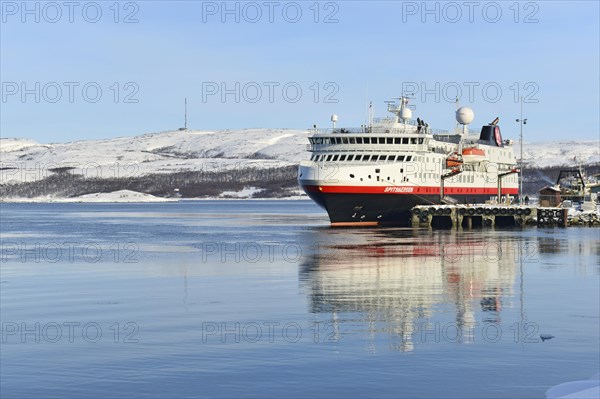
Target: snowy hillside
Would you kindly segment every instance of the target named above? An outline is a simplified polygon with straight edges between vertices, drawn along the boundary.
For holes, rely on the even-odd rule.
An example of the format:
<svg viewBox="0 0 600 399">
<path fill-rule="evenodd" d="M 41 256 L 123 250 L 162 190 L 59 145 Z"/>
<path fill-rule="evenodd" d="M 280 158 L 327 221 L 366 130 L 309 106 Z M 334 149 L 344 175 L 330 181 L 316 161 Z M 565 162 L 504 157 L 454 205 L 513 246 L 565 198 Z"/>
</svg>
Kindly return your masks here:
<svg viewBox="0 0 600 399">
<path fill-rule="evenodd" d="M 78 141 L 61 144 L 40 144 L 30 140 L 12 139 L 0 139 L 0 151 L 2 155 L 0 165 L 0 183 L 13 183 L 40 180 L 52 174 L 52 171 L 62 168 L 72 168 L 72 173 L 79 174 L 91 178 L 135 177 L 152 173 L 168 173 L 186 171 L 223 171 L 232 169 L 257 168 L 274 168 L 296 164 L 306 157 L 307 131 L 276 129 L 248 129 L 235 131 L 175 131 L 103 140 Z"/>
<path fill-rule="evenodd" d="M 69 170 L 71 174 L 78 174 L 88 178 L 127 178 L 159 173 L 164 174 L 191 171 L 219 171 L 255 169 L 272 169 L 295 165 L 310 155 L 306 151 L 309 133 L 304 130 L 274 129 L 247 129 L 243 130 L 205 131 L 174 131 L 102 140 L 79 141 L 59 144 L 42 144 L 26 139 L 0 139 L 0 184 L 37 181 L 61 171 Z M 524 143 L 525 160 L 539 167 L 600 163 L 600 143 L 596 141 L 568 141 L 563 142 Z M 515 143 L 515 153 L 519 155 L 519 145 Z"/>
<path fill-rule="evenodd" d="M 530 143 L 524 142 L 524 160 L 529 164 L 539 168 L 555 166 L 576 166 L 580 163 L 586 165 L 600 163 L 600 141 L 559 141 L 557 142 L 534 142 Z M 519 146 L 515 143 L 515 154 L 519 155 Z"/>
<path fill-rule="evenodd" d="M 129 190 L 120 190 L 115 192 L 105 193 L 98 193 L 88 194 L 70 198 L 64 198 L 48 195 L 44 197 L 24 198 L 10 199 L 9 202 L 44 202 L 48 203 L 53 202 L 83 202 L 87 203 L 91 202 L 110 203 L 130 203 L 163 202 L 167 202 L 176 201 L 176 199 L 166 198 L 162 198 L 143 193 L 136 192 Z M 0 197 L 0 201 L 4 201 L 4 199 Z"/>
</svg>

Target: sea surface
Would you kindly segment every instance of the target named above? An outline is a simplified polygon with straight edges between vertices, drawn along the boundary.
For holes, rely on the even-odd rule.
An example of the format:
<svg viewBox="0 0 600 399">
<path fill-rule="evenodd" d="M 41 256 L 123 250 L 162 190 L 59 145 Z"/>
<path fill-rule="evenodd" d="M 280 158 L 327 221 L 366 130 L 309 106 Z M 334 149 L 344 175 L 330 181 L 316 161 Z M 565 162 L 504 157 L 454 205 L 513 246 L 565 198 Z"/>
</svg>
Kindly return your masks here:
<svg viewBox="0 0 600 399">
<path fill-rule="evenodd" d="M 154 204 L 1 204 L 0 316 L 2 327 L 0 390 L 1 398 L 244 397 L 543 398 L 546 389 L 564 382 L 587 379 L 600 368 L 600 230 L 591 228 L 435 230 L 403 228 L 331 229 L 325 213 L 309 201 L 186 201 Z"/>
</svg>

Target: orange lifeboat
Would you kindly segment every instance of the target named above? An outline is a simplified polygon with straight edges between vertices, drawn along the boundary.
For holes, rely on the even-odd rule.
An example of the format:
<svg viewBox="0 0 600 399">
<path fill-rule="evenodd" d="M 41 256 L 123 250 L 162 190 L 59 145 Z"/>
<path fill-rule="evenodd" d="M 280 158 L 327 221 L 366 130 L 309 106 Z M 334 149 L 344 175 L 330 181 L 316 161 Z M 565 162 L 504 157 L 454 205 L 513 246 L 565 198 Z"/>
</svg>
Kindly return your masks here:
<svg viewBox="0 0 600 399">
<path fill-rule="evenodd" d="M 464 162 L 467 163 L 476 163 L 481 162 L 485 160 L 485 151 L 476 147 L 467 147 L 462 150 L 462 154 Z"/>
<path fill-rule="evenodd" d="M 456 152 L 452 154 L 446 159 L 446 167 L 448 168 L 452 168 L 456 167 L 461 166 L 463 162 L 461 158 L 459 156 Z"/>
</svg>

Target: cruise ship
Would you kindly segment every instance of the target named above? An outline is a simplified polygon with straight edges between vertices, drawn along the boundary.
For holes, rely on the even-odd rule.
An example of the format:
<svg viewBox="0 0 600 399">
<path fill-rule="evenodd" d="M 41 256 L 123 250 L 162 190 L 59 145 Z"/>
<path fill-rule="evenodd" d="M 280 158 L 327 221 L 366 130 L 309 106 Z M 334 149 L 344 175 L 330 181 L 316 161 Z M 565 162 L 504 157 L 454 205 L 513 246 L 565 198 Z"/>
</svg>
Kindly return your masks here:
<svg viewBox="0 0 600 399">
<path fill-rule="evenodd" d="M 474 111 L 468 107 L 461 107 L 456 110 L 457 127 L 452 131 L 434 130 L 421 118 L 413 120 L 408 98 L 403 96 L 395 102 L 388 102 L 388 110 L 393 116 L 371 119 L 369 123 L 359 128 L 336 128 L 337 115 L 332 115 L 333 129 L 313 129 L 309 141 L 310 160 L 301 162 L 298 173 L 299 184 L 311 199 L 327 211 L 332 226 L 358 226 L 403 225 L 408 223 L 411 209 L 416 205 L 455 203 L 480 203 L 494 197 L 499 201 L 518 194 L 518 171 L 512 140 L 503 140 L 497 119 L 482 127 L 479 134 L 469 131 L 468 126 L 474 120 Z"/>
</svg>

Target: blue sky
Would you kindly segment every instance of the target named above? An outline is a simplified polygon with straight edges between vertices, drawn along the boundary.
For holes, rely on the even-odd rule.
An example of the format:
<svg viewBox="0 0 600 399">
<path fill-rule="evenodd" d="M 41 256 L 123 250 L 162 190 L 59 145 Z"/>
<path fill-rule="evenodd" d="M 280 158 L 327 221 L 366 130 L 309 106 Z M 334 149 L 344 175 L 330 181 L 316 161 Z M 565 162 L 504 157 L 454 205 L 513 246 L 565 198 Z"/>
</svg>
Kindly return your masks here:
<svg viewBox="0 0 600 399">
<path fill-rule="evenodd" d="M 416 114 L 436 128 L 451 129 L 454 124 L 455 96 L 461 89 L 460 105 L 470 105 L 475 111 L 474 129 L 500 116 L 504 137 L 518 137 L 519 96 L 525 96 L 525 140 L 599 139 L 600 12 L 598 2 L 470 2 L 395 2 L 351 1 L 329 2 L 231 2 L 226 3 L 193 1 L 177 2 L 146 1 L 118 3 L 118 15 L 113 2 L 77 2 L 72 10 L 60 3 L 29 2 L 25 11 L 21 2 L 1 1 L 1 135 L 53 142 L 114 137 L 175 129 L 183 125 L 183 98 L 188 97 L 188 127 L 201 130 L 251 128 L 306 128 L 313 125 L 328 126 L 331 113 L 339 114 L 339 126 L 357 126 L 365 122 L 368 102 L 373 101 L 376 115 L 385 115 L 385 100 L 402 95 L 403 88 L 418 88 L 411 103 L 417 106 Z"/>
</svg>

